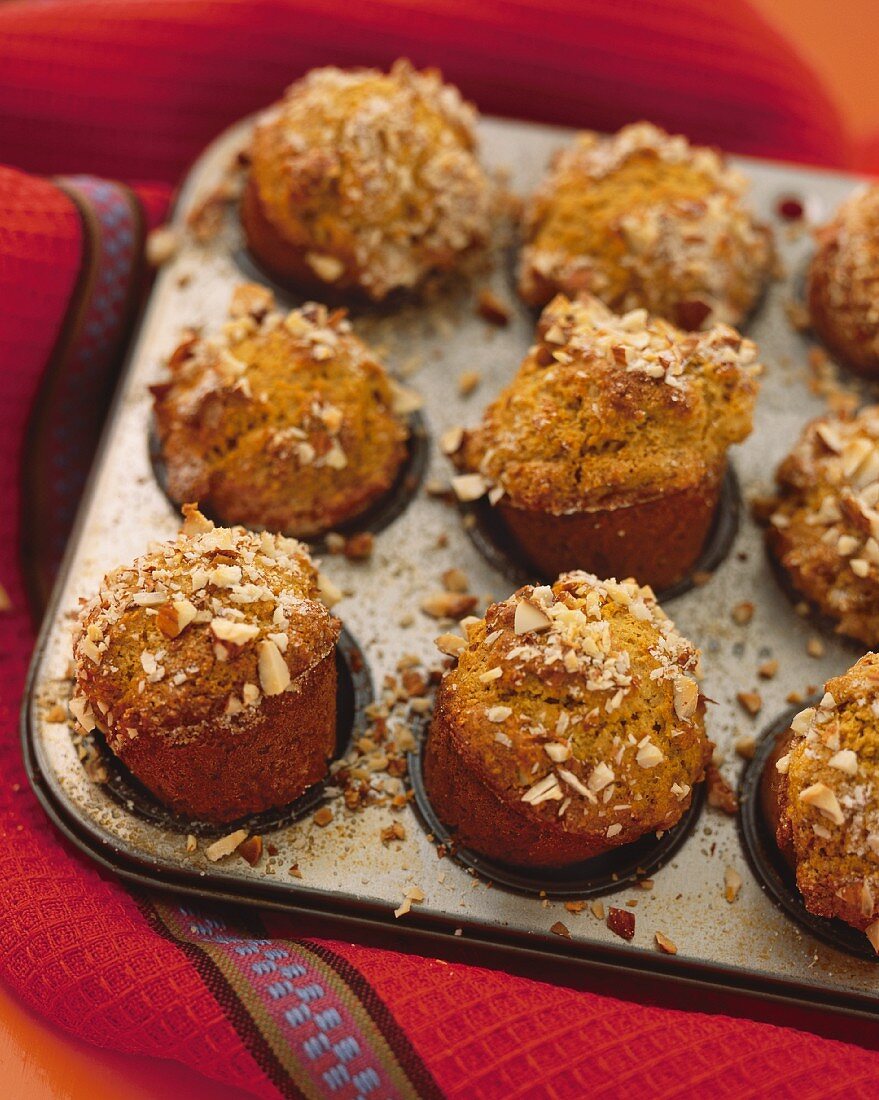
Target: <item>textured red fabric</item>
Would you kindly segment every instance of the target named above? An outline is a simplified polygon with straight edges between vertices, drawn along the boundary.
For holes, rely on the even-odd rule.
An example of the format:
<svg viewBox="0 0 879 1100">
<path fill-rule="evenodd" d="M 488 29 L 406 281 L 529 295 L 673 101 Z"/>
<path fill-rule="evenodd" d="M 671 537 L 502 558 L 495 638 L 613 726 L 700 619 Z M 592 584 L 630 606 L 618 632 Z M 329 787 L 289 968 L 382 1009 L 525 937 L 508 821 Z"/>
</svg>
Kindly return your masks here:
<svg viewBox="0 0 879 1100">
<path fill-rule="evenodd" d="M 710 1 L 601 0 L 464 4 L 462 0 L 370 0 L 346 7 L 344 23 L 334 0 L 301 1 L 41 0 L 0 4 L 0 155 L 35 172 L 97 171 L 118 178 L 160 181 L 139 189 L 152 224 L 157 223 L 182 168 L 220 127 L 267 100 L 303 68 L 325 61 L 387 62 L 399 53 L 440 65 L 489 111 L 609 127 L 642 114 L 732 148 L 799 159 L 843 163 L 848 153 L 836 120 L 813 79 L 739 0 L 716 10 Z M 75 282 L 81 246 L 78 218 L 69 201 L 44 181 L 0 168 L 0 576 L 14 607 L 0 618 L 0 974 L 32 1008 L 92 1042 L 178 1060 L 265 1097 L 278 1095 L 241 1040 L 227 1004 L 219 1004 L 185 955 L 151 929 L 126 891 L 79 856 L 51 830 L 25 783 L 16 736 L 18 705 L 32 639 L 18 567 L 19 459 L 28 411 Z M 371 948 L 333 943 L 377 990 L 449 1096 L 574 1096 L 630 1089 L 651 1096 L 719 1095 L 874 1096 L 879 1092 L 879 1056 L 859 1048 L 744 1020 L 660 1010 L 490 971 Z"/>
<path fill-rule="evenodd" d="M 342 6 L 335 0 L 14 0 L 0 5 L 0 145 L 5 162 L 39 173 L 87 171 L 113 178 L 175 181 L 207 141 L 230 122 L 273 99 L 288 82 L 316 63 L 387 63 L 400 55 L 440 67 L 487 111 L 554 122 L 612 128 L 642 116 L 729 149 L 817 163 L 845 164 L 849 154 L 840 121 L 816 80 L 778 35 L 741 0 L 486 0 L 367 0 Z"/>
</svg>

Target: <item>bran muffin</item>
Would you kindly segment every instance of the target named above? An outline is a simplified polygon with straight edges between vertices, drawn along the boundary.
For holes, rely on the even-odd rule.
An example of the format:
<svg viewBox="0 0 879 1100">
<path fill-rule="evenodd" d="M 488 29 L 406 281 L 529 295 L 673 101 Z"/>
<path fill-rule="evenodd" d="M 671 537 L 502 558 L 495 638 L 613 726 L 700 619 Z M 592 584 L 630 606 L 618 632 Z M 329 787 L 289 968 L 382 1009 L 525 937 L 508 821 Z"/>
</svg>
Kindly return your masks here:
<svg viewBox="0 0 879 1100">
<path fill-rule="evenodd" d="M 528 304 L 542 306 L 558 292 L 572 295 L 586 289 L 619 313 L 643 307 L 686 329 L 697 329 L 721 323 L 739 325 L 758 301 L 775 261 L 769 228 L 758 223 L 742 202 L 747 183 L 714 149 L 690 146 L 683 136 L 671 136 L 649 123 L 640 121 L 608 137 L 584 131 L 556 156 L 550 171 L 530 201 L 525 214 L 525 244 L 519 268 L 519 291 Z"/>
<path fill-rule="evenodd" d="M 809 268 L 807 291 L 808 306 L 813 327 L 827 347 L 850 368 L 860 374 L 872 377 L 879 375 L 879 203 L 879 184 L 862 187 L 840 207 L 835 217 L 816 234 L 817 248 Z"/>
<path fill-rule="evenodd" d="M 250 248 L 264 266 L 281 279 L 309 293 L 342 293 L 380 301 L 396 290 L 410 290 L 420 285 L 429 273 L 456 268 L 463 255 L 486 244 L 490 235 L 491 186 L 476 157 L 475 110 L 436 70 L 417 71 L 406 61 L 397 61 L 388 74 L 372 69 L 317 68 L 295 83 L 257 125 L 250 150 L 250 171 L 243 198 L 242 220 Z"/>
<path fill-rule="evenodd" d="M 158 438 L 165 466 L 168 493 L 178 503 L 197 498 L 220 521 L 270 529 L 301 537 L 314 537 L 360 516 L 391 490 L 407 456 L 408 425 L 398 409 L 401 392 L 366 346 L 353 333 L 343 311 L 310 303 L 283 316 L 276 308 L 271 292 L 252 283 L 235 288 L 229 313 L 230 319 L 219 334 L 208 339 L 190 332 L 169 359 L 170 381 L 152 387 Z"/>
<path fill-rule="evenodd" d="M 451 458 L 464 474 L 463 487 L 469 497 L 483 490 L 527 563 L 546 579 L 578 567 L 601 575 L 632 576 L 661 590 L 683 579 L 697 561 L 714 518 L 725 470 L 727 448 L 750 434 L 759 368 L 754 344 L 723 324 L 703 334 L 685 333 L 639 309 L 619 317 L 591 295 L 572 301 L 560 295 L 544 310 L 538 328 L 538 342 L 529 351 L 515 379 L 486 410 L 480 427 L 464 432 Z"/>
<path fill-rule="evenodd" d="M 694 785 L 702 780 L 712 750 L 704 732 L 704 705 L 695 678 L 700 655 L 660 609 L 651 590 L 631 582 L 602 581 L 590 574 L 577 571 L 561 576 L 552 587 L 524 586 L 505 601 L 490 606 L 483 620 L 473 620 L 454 652 L 458 662 L 441 681 L 424 756 L 426 790 L 441 821 L 455 830 L 458 842 L 490 857 L 521 866 L 565 866 L 632 842 L 650 832 L 672 828 L 690 805 Z M 449 652 L 448 638 L 439 642 Z"/>
<path fill-rule="evenodd" d="M 820 417 L 807 425 L 791 453 L 781 463 L 776 473 L 777 495 L 765 505 L 769 518 L 766 545 L 797 591 L 836 624 L 837 631 L 871 647 L 879 644 L 879 406 L 870 406 L 855 414 Z"/>
<path fill-rule="evenodd" d="M 780 850 L 795 872 L 797 885 L 807 909 L 820 917 L 838 918 L 864 932 L 879 951 L 879 729 L 879 655 L 869 652 L 845 673 L 827 682 L 821 703 L 798 714 L 763 775 L 763 803 Z"/>
<path fill-rule="evenodd" d="M 288 803 L 324 777 L 336 743 L 336 645 L 341 626 L 320 600 L 317 573 L 304 545 L 282 536 L 216 527 L 189 505 L 181 535 L 105 576 L 97 596 L 82 605 L 74 635 L 75 689 L 69 710 L 87 732 L 99 727 L 111 751 L 158 800 L 185 816 L 220 823 Z"/>
</svg>

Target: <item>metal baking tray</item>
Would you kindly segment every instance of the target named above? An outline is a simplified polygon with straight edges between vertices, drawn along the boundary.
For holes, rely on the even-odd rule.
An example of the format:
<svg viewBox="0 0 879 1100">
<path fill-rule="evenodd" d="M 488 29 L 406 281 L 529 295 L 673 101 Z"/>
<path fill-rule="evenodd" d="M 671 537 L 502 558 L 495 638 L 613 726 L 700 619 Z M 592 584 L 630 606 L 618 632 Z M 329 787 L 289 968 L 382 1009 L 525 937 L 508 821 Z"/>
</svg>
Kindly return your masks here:
<svg viewBox="0 0 879 1100">
<path fill-rule="evenodd" d="M 129 881 L 215 898 L 393 928 L 395 934 L 462 942 L 586 966 L 760 994 L 870 1018 L 879 1012 L 876 962 L 845 949 L 845 941 L 812 934 L 753 872 L 737 819 L 705 806 L 689 816 L 674 844 L 649 863 L 652 890 L 635 882 L 645 871 L 620 851 L 621 873 L 605 865 L 600 883 L 586 875 L 579 887 L 554 876 L 490 879 L 490 871 L 457 855 L 439 859 L 429 809 L 420 795 L 397 816 L 380 806 L 349 814 L 336 802 L 333 823 L 320 829 L 309 812 L 259 826 L 276 855 L 253 867 L 239 857 L 208 863 L 202 845 L 189 854 L 178 826 L 140 813 L 137 801 L 87 777 L 66 724 L 52 707 L 69 692 L 70 617 L 79 596 L 93 593 L 105 571 L 140 554 L 151 540 L 173 537 L 179 522 L 161 488 L 150 460 L 151 399 L 148 392 L 183 327 L 221 323 L 233 284 L 251 276 L 233 210 L 214 240 L 198 245 L 182 232 L 188 215 L 223 185 L 229 164 L 244 145 L 252 121 L 246 120 L 216 139 L 191 170 L 175 211 L 184 244 L 160 272 L 122 380 L 33 662 L 22 722 L 25 757 L 33 787 L 53 821 L 88 855 Z M 790 325 L 787 308 L 801 293 L 802 272 L 812 247 L 808 232 L 795 233 L 779 214 L 784 199 L 800 201 L 813 222 L 825 219 L 858 182 L 848 175 L 735 158 L 752 183 L 751 201 L 762 217 L 774 224 L 786 275 L 772 286 L 747 328 L 766 365 L 753 436 L 732 455 L 743 497 L 734 539 L 709 580 L 665 604 L 683 632 L 703 649 L 709 734 L 724 757 L 722 772 L 735 788 L 745 767 L 732 748 L 739 736 L 755 735 L 785 712 L 787 693 L 818 685 L 851 665 L 857 653 L 798 614 L 765 560 L 760 531 L 748 514 L 747 499 L 767 491 L 775 465 L 824 401 L 810 388 L 809 340 Z M 356 330 L 381 350 L 388 367 L 423 395 L 430 479 L 446 479 L 450 472 L 436 442 L 449 427 L 476 422 L 482 408 L 512 375 L 532 339 L 535 315 L 516 302 L 513 287 L 514 254 L 501 249 L 494 271 L 425 303 L 407 302 L 394 309 L 352 311 Z M 441 589 L 440 574 L 454 565 L 466 571 L 474 594 L 501 599 L 512 591 L 501 562 L 487 560 L 454 507 L 420 490 L 376 537 L 372 559 L 362 564 L 325 556 L 323 569 L 347 595 L 335 609 L 364 655 L 358 690 L 381 684 L 405 654 L 435 666 L 438 624 L 418 610 L 424 597 Z M 512 188 L 524 194 L 536 184 L 554 150 L 570 139 L 570 130 L 486 118 L 480 125 L 484 161 L 508 172 Z M 573 914 L 563 904 L 579 891 L 636 913 L 636 936 L 626 944 L 585 908 Z M 508 326 L 495 327 L 476 315 L 476 291 L 487 284 L 511 306 Z M 763 696 L 761 715 L 751 719 L 736 701 L 737 692 L 756 690 Z M 406 839 L 385 846 L 378 835 L 393 820 L 403 821 Z M 457 376 L 476 369 L 482 378 L 475 394 L 460 396 Z M 734 903 L 724 897 L 725 869 L 738 871 L 743 883 Z M 743 600 L 754 602 L 754 619 L 745 626 L 733 621 L 732 608 Z M 393 912 L 414 886 L 425 898 L 398 920 Z M 678 946 L 674 957 L 657 952 L 653 933 L 660 930 Z M 780 661 L 775 679 L 758 681 L 757 666 L 771 657 Z M 823 655 L 808 656 L 806 641 L 820 635 Z M 417 759 L 411 778 L 419 794 Z"/>
</svg>

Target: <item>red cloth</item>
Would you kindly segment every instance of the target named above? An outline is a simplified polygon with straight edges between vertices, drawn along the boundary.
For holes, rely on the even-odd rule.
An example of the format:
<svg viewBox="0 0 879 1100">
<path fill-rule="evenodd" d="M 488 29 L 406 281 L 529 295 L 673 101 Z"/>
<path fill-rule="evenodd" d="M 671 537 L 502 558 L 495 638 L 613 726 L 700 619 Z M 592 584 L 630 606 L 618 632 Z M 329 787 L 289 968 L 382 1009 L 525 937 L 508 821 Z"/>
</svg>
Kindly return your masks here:
<svg viewBox="0 0 879 1100">
<path fill-rule="evenodd" d="M 270 97 L 303 67 L 326 60 L 387 61 L 399 52 L 440 64 L 488 109 L 608 126 L 644 114 L 726 145 L 803 159 L 842 160 L 846 151 L 831 110 L 808 74 L 740 4 L 728 4 L 721 15 L 705 4 L 591 3 L 561 8 L 521 2 L 473 7 L 447 0 L 399 7 L 381 0 L 347 6 L 343 23 L 335 5 L 274 3 L 107 2 L 0 4 L 0 152 L 31 171 L 91 171 L 168 183 L 217 129 Z M 20 508 L 19 461 L 28 415 L 41 374 L 59 332 L 80 264 L 81 229 L 71 202 L 50 184 L 13 170 L 0 171 L 0 580 L 14 604 L 0 622 L 0 976 L 33 1008 L 93 1043 L 177 1060 L 264 1097 L 297 1094 L 290 1083 L 271 1079 L 251 1051 L 236 1006 L 218 994 L 186 952 L 157 933 L 128 891 L 80 856 L 50 828 L 26 784 L 16 736 L 18 706 L 32 640 L 17 556 Z M 460 1097 L 613 1094 L 826 1097 L 879 1095 L 879 1055 L 858 1047 L 745 1020 L 653 1008 L 493 971 L 351 944 L 328 943 L 378 997 L 374 1013 L 391 1012 L 445 1094 Z M 155 218 L 164 204 L 165 188 L 149 185 L 139 192 Z M 273 917 L 279 942 L 296 931 Z"/>
</svg>

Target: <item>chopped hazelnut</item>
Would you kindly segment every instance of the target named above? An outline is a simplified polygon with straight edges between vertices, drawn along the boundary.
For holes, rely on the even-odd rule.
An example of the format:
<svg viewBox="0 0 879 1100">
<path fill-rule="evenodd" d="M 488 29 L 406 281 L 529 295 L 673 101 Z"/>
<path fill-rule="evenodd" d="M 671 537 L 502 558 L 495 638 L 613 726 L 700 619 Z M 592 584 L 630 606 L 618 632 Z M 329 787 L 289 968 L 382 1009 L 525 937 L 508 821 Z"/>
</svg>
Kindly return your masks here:
<svg viewBox="0 0 879 1100">
<path fill-rule="evenodd" d="M 762 708 L 762 699 L 758 692 L 739 692 L 736 697 L 739 703 L 746 712 L 752 716 L 756 716 Z"/>
<path fill-rule="evenodd" d="M 324 828 L 330 824 L 334 818 L 333 810 L 328 806 L 322 806 L 314 813 L 313 818 L 314 823 L 319 827 Z"/>
<path fill-rule="evenodd" d="M 732 617 L 735 622 L 740 625 L 747 625 L 752 619 L 754 614 L 755 606 L 751 601 L 743 601 L 735 606 L 732 611 Z"/>
<path fill-rule="evenodd" d="M 508 307 L 494 292 L 487 288 L 483 288 L 479 292 L 477 300 L 477 313 L 485 320 L 492 324 L 503 326 L 508 324 L 510 317 L 510 311 Z"/>
<path fill-rule="evenodd" d="M 479 597 L 450 592 L 440 592 L 427 597 L 421 602 L 421 609 L 425 614 L 438 619 L 460 619 L 474 609 Z"/>
<path fill-rule="evenodd" d="M 452 568 L 444 572 L 441 577 L 444 589 L 448 592 L 459 593 L 466 593 L 469 588 L 469 580 L 466 573 L 462 570 L 458 568 Z"/>
<path fill-rule="evenodd" d="M 724 873 L 724 896 L 728 903 L 733 903 L 738 896 L 742 885 L 742 879 L 740 874 L 733 868 L 727 867 Z"/>
<path fill-rule="evenodd" d="M 608 928 L 617 935 L 629 942 L 633 939 L 635 932 L 635 914 L 627 910 L 614 907 L 609 908 L 606 924 Z"/>
<path fill-rule="evenodd" d="M 291 674 L 284 658 L 275 642 L 267 638 L 258 645 L 258 669 L 260 684 L 265 695 L 270 696 L 278 695 L 285 691 L 291 681 Z"/>
<path fill-rule="evenodd" d="M 246 829 L 239 829 L 217 840 L 205 848 L 205 856 L 210 862 L 215 862 L 231 854 L 247 839 L 248 833 Z"/>
<path fill-rule="evenodd" d="M 238 848 L 237 852 L 251 867 L 255 867 L 259 862 L 262 856 L 263 848 L 263 844 L 262 837 L 258 835 L 248 837 Z"/>
<path fill-rule="evenodd" d="M 676 955 L 678 950 L 674 942 L 661 932 L 657 931 L 655 934 L 655 940 L 657 945 L 661 952 L 672 955 Z"/>
<path fill-rule="evenodd" d="M 771 659 L 762 663 L 757 670 L 760 677 L 764 679 L 771 679 L 775 677 L 778 671 L 779 663 L 777 659 Z"/>
<path fill-rule="evenodd" d="M 557 921 L 551 926 L 550 931 L 554 934 L 561 937 L 570 939 L 571 935 L 570 931 L 565 924 L 560 921 Z"/>
<path fill-rule="evenodd" d="M 458 377 L 458 392 L 463 398 L 473 393 L 480 383 L 481 379 L 481 375 L 478 371 L 469 370 L 461 373 Z"/>
</svg>

